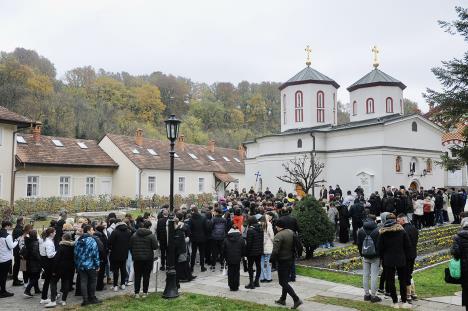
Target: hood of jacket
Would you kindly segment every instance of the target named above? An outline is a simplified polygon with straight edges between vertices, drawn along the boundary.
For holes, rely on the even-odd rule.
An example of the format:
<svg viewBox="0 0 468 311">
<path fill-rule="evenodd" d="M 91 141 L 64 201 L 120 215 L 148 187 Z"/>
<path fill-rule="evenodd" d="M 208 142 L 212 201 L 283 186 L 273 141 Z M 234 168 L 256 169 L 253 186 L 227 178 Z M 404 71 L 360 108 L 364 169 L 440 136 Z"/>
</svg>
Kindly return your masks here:
<svg viewBox="0 0 468 311">
<path fill-rule="evenodd" d="M 59 242 L 59 245 L 70 246 L 74 246 L 74 241 L 67 241 L 63 240 Z"/>
<path fill-rule="evenodd" d="M 115 230 L 125 231 L 128 230 L 129 227 L 125 224 L 127 223 L 121 222 L 120 222 L 116 224 Z"/>
<path fill-rule="evenodd" d="M 152 234 L 152 231 L 150 229 L 144 228 L 139 228 L 136 232 L 137 235 L 142 237 L 147 236 Z"/>
<path fill-rule="evenodd" d="M 382 212 L 380 215 L 381 219 L 381 223 L 384 224 L 386 223 L 386 219 L 388 214 L 391 214 L 388 212 Z"/>
<path fill-rule="evenodd" d="M 227 239 L 230 241 L 237 241 L 241 239 L 242 237 L 239 230 L 232 229 L 228 232 Z"/>
<path fill-rule="evenodd" d="M 457 236 L 463 239 L 467 239 L 468 241 L 468 228 L 463 228 L 462 230 L 457 233 Z"/>
<path fill-rule="evenodd" d="M 395 232 L 402 231 L 405 229 L 399 224 L 398 224 L 393 220 L 388 220 L 382 228 L 380 228 L 379 232 L 380 234 L 384 234 L 390 232 Z"/>
<path fill-rule="evenodd" d="M 2 228 L 1 230 L 0 228 L 0 238 L 5 238 L 9 235 L 8 234 L 7 230 Z"/>
<path fill-rule="evenodd" d="M 256 224 L 250 225 L 249 228 L 253 228 L 254 230 L 258 232 L 262 232 L 262 230 L 261 226 L 257 223 Z"/>
<path fill-rule="evenodd" d="M 369 234 L 374 230 L 377 228 L 377 223 L 376 225 L 375 221 L 365 221 L 363 225 L 363 229 L 365 230 L 367 234 Z"/>
</svg>

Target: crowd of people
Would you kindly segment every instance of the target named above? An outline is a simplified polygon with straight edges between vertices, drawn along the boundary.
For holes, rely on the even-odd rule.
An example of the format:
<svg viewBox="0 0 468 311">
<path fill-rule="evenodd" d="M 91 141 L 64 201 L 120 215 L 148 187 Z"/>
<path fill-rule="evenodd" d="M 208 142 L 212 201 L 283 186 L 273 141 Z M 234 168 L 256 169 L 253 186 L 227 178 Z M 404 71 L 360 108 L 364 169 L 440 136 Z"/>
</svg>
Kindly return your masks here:
<svg viewBox="0 0 468 311">
<path fill-rule="evenodd" d="M 163 206 L 153 215 L 147 213 L 134 219 L 129 213 L 120 219 L 112 212 L 103 220 L 75 219 L 62 212 L 59 219 L 51 221 L 50 226 L 40 233 L 30 224 L 24 224 L 23 218 L 19 217 L 14 228 L 11 222 L 3 220 L 0 232 L 0 298 L 14 296 L 6 288 L 7 277 L 12 269 L 12 286 L 24 286 L 24 297 L 29 298 L 40 294 L 40 304 L 48 308 L 66 304 L 69 293 L 74 290 L 76 295 L 82 296 L 82 305 L 101 303 L 95 294 L 109 286 L 115 292 L 123 290 L 133 282 L 134 298 L 147 297 L 150 277 L 156 257 L 160 255 L 161 271 L 168 269 L 168 220 L 172 217 L 174 225 L 174 253 L 177 284 L 194 281 L 197 263 L 201 272 L 219 270 L 227 273 L 227 282 L 231 291 L 239 290 L 241 269 L 248 273 L 248 283 L 243 286 L 253 291 L 264 283 L 272 282 L 272 272 L 277 271 L 282 294 L 275 303 L 286 306 L 287 294 L 293 299 L 293 309 L 303 304 L 290 284 L 296 278 L 295 263 L 303 248 L 300 241 L 300 229 L 297 221 L 291 214 L 299 197 L 280 188 L 275 195 L 267 187 L 265 192 L 255 192 L 252 187 L 249 191 L 231 191 L 209 206 L 182 206 L 175 208 L 171 216 L 168 206 Z M 466 197 L 464 190 L 448 192 L 444 189 L 409 191 L 402 186 L 398 189 L 387 187 L 365 199 L 363 190 L 359 186 L 353 193 L 349 190 L 344 197 L 341 188 L 321 188 L 319 199 L 323 204 L 329 219 L 336 229 L 336 239 L 343 244 L 353 239 L 363 259 L 363 273 L 364 301 L 379 302 L 378 291 L 391 297 L 395 306 L 410 307 L 410 302 L 417 298 L 412 274 L 417 253 L 418 229 L 436 224 L 440 225 L 448 221 L 447 204 L 451 204 L 455 224 L 460 222 L 459 214 L 464 208 Z M 395 272 L 399 279 L 401 301 L 399 306 L 395 283 Z M 333 240 L 323 246 L 333 247 Z M 377 281 L 382 267 L 379 287 Z M 21 270 L 22 281 L 18 278 Z M 458 257 L 465 253 L 459 251 Z"/>
</svg>

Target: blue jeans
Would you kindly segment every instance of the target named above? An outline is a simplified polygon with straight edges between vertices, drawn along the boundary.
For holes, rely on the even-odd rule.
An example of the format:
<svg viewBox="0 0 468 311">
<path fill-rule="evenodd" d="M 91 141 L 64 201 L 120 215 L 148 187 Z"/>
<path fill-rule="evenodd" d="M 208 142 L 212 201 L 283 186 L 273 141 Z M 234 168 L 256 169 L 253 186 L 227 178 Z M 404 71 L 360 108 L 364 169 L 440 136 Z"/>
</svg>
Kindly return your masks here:
<svg viewBox="0 0 468 311">
<path fill-rule="evenodd" d="M 271 280 L 272 278 L 271 265 L 270 260 L 271 254 L 265 254 L 261 256 L 261 273 L 260 280 Z"/>
<path fill-rule="evenodd" d="M 437 209 L 439 210 L 435 210 L 435 220 L 437 224 L 443 224 L 444 220 L 443 215 L 443 210 L 441 209 Z"/>
</svg>

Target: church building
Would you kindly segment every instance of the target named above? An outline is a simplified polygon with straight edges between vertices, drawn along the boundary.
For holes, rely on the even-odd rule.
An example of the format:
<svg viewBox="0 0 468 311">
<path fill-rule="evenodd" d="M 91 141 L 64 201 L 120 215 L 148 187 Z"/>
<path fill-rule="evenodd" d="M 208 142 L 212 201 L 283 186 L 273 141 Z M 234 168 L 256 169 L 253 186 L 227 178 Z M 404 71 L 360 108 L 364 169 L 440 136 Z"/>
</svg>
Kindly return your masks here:
<svg viewBox="0 0 468 311">
<path fill-rule="evenodd" d="M 296 185 L 281 182 L 277 177 L 286 174 L 282 164 L 303 156 L 314 154 L 316 160 L 325 163 L 325 168 L 317 180 L 324 180 L 325 185 L 339 186 L 343 191 L 354 190 L 358 185 L 363 188 L 366 196 L 388 185 L 398 187 L 402 185 L 413 188 L 439 186 L 444 186 L 444 170 L 435 164 L 442 152 L 441 137 L 444 132 L 442 128 L 418 114 L 404 115 L 403 91 L 406 87 L 402 82 L 380 70 L 377 58 L 378 49 L 374 47 L 374 68 L 347 88 L 349 92 L 351 108 L 349 123 L 337 125 L 337 91 L 340 85 L 331 78 L 310 67 L 311 63 L 308 55 L 305 68 L 280 86 L 281 98 L 281 133 L 256 138 L 244 144 L 246 149 L 245 172 L 246 185 L 263 191 L 267 186 L 274 192 L 280 187 L 288 192 L 295 192 Z M 307 47 L 306 52 L 311 53 Z"/>
</svg>

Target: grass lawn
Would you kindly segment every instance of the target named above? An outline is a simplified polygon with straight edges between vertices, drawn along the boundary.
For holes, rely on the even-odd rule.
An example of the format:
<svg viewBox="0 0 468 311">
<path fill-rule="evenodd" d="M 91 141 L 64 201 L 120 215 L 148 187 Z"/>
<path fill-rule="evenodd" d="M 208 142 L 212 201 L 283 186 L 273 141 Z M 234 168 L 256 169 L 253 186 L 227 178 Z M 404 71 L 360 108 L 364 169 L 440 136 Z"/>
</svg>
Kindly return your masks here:
<svg viewBox="0 0 468 311">
<path fill-rule="evenodd" d="M 454 295 L 454 292 L 461 291 L 461 287 L 459 285 L 447 284 L 444 280 L 444 270 L 447 266 L 447 264 L 442 264 L 413 274 L 416 286 L 416 291 L 419 297 L 423 298 L 427 297 L 448 296 Z M 362 276 L 337 272 L 320 270 L 315 268 L 303 267 L 297 266 L 297 274 L 328 281 L 350 285 L 362 288 Z M 397 283 L 397 293 L 398 291 L 398 281 Z"/>
<path fill-rule="evenodd" d="M 357 301 L 348 299 L 331 297 L 319 296 L 313 296 L 310 300 L 315 302 L 340 306 L 352 308 L 362 311 L 386 311 L 395 310 L 394 308 L 377 303 L 373 303 L 361 301 Z"/>
<path fill-rule="evenodd" d="M 70 306 L 65 308 L 65 310 L 100 311 L 117 311 L 121 310 L 130 311 L 150 311 L 157 310 L 186 311 L 190 310 L 201 311 L 219 311 L 217 310 L 225 311 L 250 310 L 254 311 L 261 310 L 282 310 L 283 308 L 269 306 L 236 300 L 189 293 L 181 294 L 180 298 L 168 300 L 163 299 L 159 293 L 157 294 L 151 294 L 146 298 L 137 300 L 127 295 L 123 296 L 119 296 L 105 300 L 102 304 L 96 305 L 92 305 L 88 307 Z"/>
</svg>

